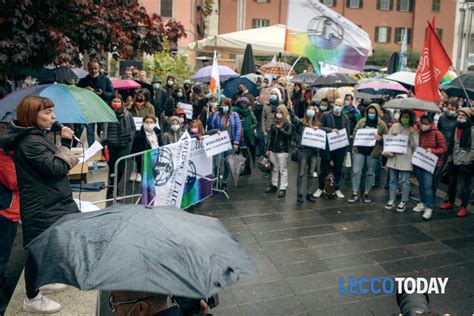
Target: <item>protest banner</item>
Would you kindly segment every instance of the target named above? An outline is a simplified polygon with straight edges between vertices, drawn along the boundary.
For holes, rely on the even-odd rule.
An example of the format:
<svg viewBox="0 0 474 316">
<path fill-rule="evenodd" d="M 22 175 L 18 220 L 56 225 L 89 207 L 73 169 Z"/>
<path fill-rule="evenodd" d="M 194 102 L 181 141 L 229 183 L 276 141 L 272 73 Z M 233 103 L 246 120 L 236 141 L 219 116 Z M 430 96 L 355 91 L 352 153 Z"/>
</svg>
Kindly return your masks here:
<svg viewBox="0 0 474 316">
<path fill-rule="evenodd" d="M 437 164 L 438 158 L 437 156 L 433 154 L 428 152 L 424 149 L 420 147 L 417 147 L 415 151 L 413 153 L 412 160 L 412 164 L 421 168 L 433 174 Z"/>
<path fill-rule="evenodd" d="M 185 112 L 186 118 L 186 119 L 191 120 L 193 117 L 193 108 L 192 104 L 182 103 L 184 102 L 178 102 L 177 104 L 177 108 L 181 109 Z"/>
<path fill-rule="evenodd" d="M 384 147 L 383 151 L 386 152 L 401 154 L 405 154 L 407 153 L 408 143 L 408 135 L 384 135 L 383 138 L 384 143 Z"/>
<path fill-rule="evenodd" d="M 327 133 L 328 144 L 329 146 L 329 150 L 332 151 L 345 147 L 349 145 L 349 141 L 347 135 L 346 129 L 342 128 L 344 129 L 339 130 L 339 132 L 335 132 Z"/>
<path fill-rule="evenodd" d="M 308 127 L 304 128 L 304 129 L 301 141 L 301 145 L 309 147 L 324 149 L 326 148 L 326 132 L 323 130 L 319 129 L 315 129 Z"/>
<path fill-rule="evenodd" d="M 377 129 L 373 128 L 365 128 L 361 129 L 358 129 L 354 140 L 353 146 L 370 147 L 371 147 L 375 146 L 376 142 L 375 136 L 377 133 Z"/>
<path fill-rule="evenodd" d="M 139 131 L 141 128 L 143 124 L 143 118 L 141 117 L 133 117 L 134 123 L 135 123 L 136 131 Z"/>
<path fill-rule="evenodd" d="M 205 153 L 208 158 L 213 156 L 232 149 L 231 141 L 229 135 L 227 131 L 222 132 L 203 138 L 203 146 Z"/>
</svg>

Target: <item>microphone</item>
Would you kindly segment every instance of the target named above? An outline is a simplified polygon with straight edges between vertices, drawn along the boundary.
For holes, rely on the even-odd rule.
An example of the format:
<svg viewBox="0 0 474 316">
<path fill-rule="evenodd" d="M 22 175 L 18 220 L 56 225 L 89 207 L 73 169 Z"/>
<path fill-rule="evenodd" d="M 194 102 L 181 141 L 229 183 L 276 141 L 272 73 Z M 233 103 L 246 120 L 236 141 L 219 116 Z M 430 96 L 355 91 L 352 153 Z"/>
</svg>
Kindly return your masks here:
<svg viewBox="0 0 474 316">
<path fill-rule="evenodd" d="M 63 124 L 58 121 L 55 121 L 52 126 L 51 129 L 51 131 L 56 132 L 60 132 L 64 126 Z M 77 137 L 74 135 L 73 134 L 73 139 L 77 142 L 82 144 L 81 140 Z"/>
</svg>

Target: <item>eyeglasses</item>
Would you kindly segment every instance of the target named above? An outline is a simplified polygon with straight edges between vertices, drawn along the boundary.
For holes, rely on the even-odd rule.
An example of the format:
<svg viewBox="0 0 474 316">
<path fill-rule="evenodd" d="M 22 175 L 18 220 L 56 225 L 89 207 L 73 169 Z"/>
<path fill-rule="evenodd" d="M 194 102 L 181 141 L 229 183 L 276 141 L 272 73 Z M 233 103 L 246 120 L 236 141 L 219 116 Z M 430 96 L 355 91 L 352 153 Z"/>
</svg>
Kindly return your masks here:
<svg viewBox="0 0 474 316">
<path fill-rule="evenodd" d="M 123 305 L 134 304 L 138 302 L 147 300 L 148 299 L 152 298 L 152 296 L 150 296 L 143 298 L 134 300 L 119 302 L 114 302 L 114 297 L 112 293 L 109 298 L 109 307 L 111 311 L 115 313 L 115 312 L 120 305 Z"/>
</svg>

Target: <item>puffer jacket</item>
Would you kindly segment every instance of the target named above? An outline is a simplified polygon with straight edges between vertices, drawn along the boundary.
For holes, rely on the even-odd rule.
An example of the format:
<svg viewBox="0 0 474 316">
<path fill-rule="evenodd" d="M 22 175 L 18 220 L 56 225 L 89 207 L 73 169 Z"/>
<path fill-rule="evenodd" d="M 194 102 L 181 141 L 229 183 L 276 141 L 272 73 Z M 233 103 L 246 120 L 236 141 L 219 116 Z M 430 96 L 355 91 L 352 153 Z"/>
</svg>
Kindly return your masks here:
<svg viewBox="0 0 474 316">
<path fill-rule="evenodd" d="M 70 169 L 78 163 L 78 160 L 65 145 L 58 147 L 47 138 L 46 132 L 35 127 L 23 128 L 12 123 L 6 131 L 0 138 L 0 146 L 6 150 L 13 150 L 18 184 L 20 195 L 20 206 L 24 241 L 24 247 L 64 215 L 80 212 L 74 201 L 67 176 Z M 63 140 L 62 144 L 67 144 Z"/>
<path fill-rule="evenodd" d="M 136 131 L 136 127 L 131 113 L 125 109 L 122 113 L 116 113 L 118 123 L 111 123 L 105 124 L 105 139 L 102 141 L 103 145 L 107 145 L 109 148 L 116 149 L 120 149 L 125 148 L 131 145 L 133 139 Z"/>
<path fill-rule="evenodd" d="M 388 158 L 386 166 L 390 168 L 402 171 L 413 171 L 412 161 L 412 157 L 413 151 L 418 146 L 419 142 L 419 135 L 418 130 L 414 126 L 414 132 L 410 134 L 410 127 L 403 127 L 400 123 L 396 123 L 389 129 L 389 134 L 396 135 L 408 135 L 408 146 L 406 154 L 396 154 L 393 156 Z"/>
<path fill-rule="evenodd" d="M 447 144 L 445 139 L 442 133 L 436 128 L 435 124 L 432 124 L 431 128 L 427 131 L 419 131 L 419 147 L 426 149 L 431 149 L 431 152 L 440 158 L 447 150 Z M 441 167 L 443 163 L 442 159 L 438 159 L 437 163 L 437 167 Z"/>
<path fill-rule="evenodd" d="M 13 158 L 10 153 L 5 153 L 3 149 L 0 148 L 0 216 L 5 217 L 14 222 L 20 222 L 20 211 L 19 192 L 18 188 L 17 177 L 14 163 Z"/>
</svg>

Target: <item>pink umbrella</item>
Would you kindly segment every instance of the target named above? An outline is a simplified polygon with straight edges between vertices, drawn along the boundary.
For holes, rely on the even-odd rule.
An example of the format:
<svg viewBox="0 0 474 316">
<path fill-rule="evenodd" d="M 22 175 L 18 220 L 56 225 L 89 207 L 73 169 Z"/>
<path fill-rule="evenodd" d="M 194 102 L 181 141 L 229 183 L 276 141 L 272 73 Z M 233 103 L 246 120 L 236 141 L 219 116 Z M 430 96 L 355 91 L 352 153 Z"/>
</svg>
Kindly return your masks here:
<svg viewBox="0 0 474 316">
<path fill-rule="evenodd" d="M 111 82 L 114 89 L 119 90 L 136 89 L 141 87 L 142 86 L 133 80 L 127 79 L 112 79 Z"/>
<path fill-rule="evenodd" d="M 354 88 L 358 91 L 364 93 L 383 95 L 398 94 L 407 93 L 408 90 L 399 83 L 394 81 L 387 80 L 381 79 L 373 79 L 375 80 L 368 81 L 358 85 Z"/>
</svg>

